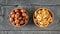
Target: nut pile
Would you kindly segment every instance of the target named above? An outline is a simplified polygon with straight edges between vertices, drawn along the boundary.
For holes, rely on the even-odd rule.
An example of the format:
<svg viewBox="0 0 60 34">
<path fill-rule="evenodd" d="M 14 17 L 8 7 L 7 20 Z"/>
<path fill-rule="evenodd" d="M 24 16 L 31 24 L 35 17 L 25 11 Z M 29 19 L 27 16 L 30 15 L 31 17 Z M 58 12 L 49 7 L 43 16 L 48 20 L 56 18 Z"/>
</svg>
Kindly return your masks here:
<svg viewBox="0 0 60 34">
<path fill-rule="evenodd" d="M 50 24 L 52 23 L 53 19 L 53 13 L 52 15 L 51 11 L 46 8 L 41 8 L 37 10 L 36 10 L 33 16 L 34 22 L 37 26 L 42 27 L 46 27 Z"/>
<path fill-rule="evenodd" d="M 20 9 L 18 8 L 13 10 L 12 10 L 9 16 L 9 19 L 11 23 L 12 24 L 17 27 L 22 26 L 26 24 L 28 20 L 28 15 L 26 11 L 27 10 L 25 10 L 21 8 Z"/>
</svg>

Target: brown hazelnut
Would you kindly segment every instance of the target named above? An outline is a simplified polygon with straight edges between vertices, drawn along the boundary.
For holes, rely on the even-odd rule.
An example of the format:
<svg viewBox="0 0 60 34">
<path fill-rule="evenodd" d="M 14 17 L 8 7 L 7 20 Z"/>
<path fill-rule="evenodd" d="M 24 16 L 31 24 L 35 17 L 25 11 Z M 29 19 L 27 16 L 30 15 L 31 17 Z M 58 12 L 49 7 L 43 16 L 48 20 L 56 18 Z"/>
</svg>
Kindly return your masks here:
<svg viewBox="0 0 60 34">
<path fill-rule="evenodd" d="M 22 16 L 27 16 L 27 14 L 26 13 L 22 13 Z"/>
<path fill-rule="evenodd" d="M 15 14 L 12 14 L 10 15 L 12 19 L 13 18 L 15 17 Z"/>
<path fill-rule="evenodd" d="M 27 22 L 26 18 L 25 21 L 26 22 Z"/>
<path fill-rule="evenodd" d="M 21 19 L 20 24 L 23 25 L 24 23 L 23 19 L 22 21 Z"/>
<path fill-rule="evenodd" d="M 13 18 L 16 20 L 18 20 L 18 18 Z"/>
<path fill-rule="evenodd" d="M 26 11 L 22 9 L 21 10 L 22 13 Z"/>
<path fill-rule="evenodd" d="M 19 18 L 19 14 L 15 14 L 15 18 Z"/>
<path fill-rule="evenodd" d="M 28 19 L 28 16 L 26 16 L 26 19 Z"/>
<path fill-rule="evenodd" d="M 23 19 L 21 18 L 23 17 L 19 17 L 19 20 Z"/>
<path fill-rule="evenodd" d="M 12 24 L 15 25 L 16 25 L 15 21 L 13 21 Z"/>
<path fill-rule="evenodd" d="M 9 14 L 15 14 L 15 12 L 13 11 Z"/>
<path fill-rule="evenodd" d="M 11 18 L 8 19 L 12 22 L 14 20 Z"/>
<path fill-rule="evenodd" d="M 15 11 L 16 13 L 20 11 L 18 10 L 17 8 Z"/>
<path fill-rule="evenodd" d="M 19 20 L 15 20 L 15 23 L 19 23 Z"/>
<path fill-rule="evenodd" d="M 21 25 L 17 24 L 16 24 L 17 27 Z"/>
</svg>

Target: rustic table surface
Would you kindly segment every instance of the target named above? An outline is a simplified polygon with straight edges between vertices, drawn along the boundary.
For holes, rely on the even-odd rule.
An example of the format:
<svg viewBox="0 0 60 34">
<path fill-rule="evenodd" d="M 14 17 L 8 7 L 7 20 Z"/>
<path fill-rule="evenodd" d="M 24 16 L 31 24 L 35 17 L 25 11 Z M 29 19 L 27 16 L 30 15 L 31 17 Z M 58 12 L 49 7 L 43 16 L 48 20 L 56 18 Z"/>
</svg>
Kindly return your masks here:
<svg viewBox="0 0 60 34">
<path fill-rule="evenodd" d="M 0 34 L 60 34 L 60 0 L 0 0 Z M 34 12 L 37 8 L 41 8 L 39 7 L 45 7 L 51 9 L 54 14 L 54 21 L 53 22 L 49 27 L 45 28 L 40 28 L 35 25 L 32 18 Z M 27 11 L 29 15 L 29 17 L 30 17 L 27 25 L 23 27 L 19 28 L 17 28 L 11 25 L 8 19 L 9 19 L 9 14 L 13 8 L 17 8 L 15 7 L 25 8 Z"/>
</svg>

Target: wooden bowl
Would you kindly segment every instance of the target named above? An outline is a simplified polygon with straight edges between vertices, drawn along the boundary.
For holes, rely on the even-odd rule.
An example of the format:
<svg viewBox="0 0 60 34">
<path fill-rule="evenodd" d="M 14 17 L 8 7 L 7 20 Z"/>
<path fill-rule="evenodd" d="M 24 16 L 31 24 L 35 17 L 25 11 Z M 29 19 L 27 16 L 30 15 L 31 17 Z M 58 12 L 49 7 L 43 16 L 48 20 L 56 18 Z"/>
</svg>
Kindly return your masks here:
<svg viewBox="0 0 60 34">
<path fill-rule="evenodd" d="M 54 19 L 54 15 L 52 11 L 50 9 L 46 8 L 40 8 L 36 10 L 33 15 L 33 20 L 36 26 L 41 27 L 47 27 L 52 23 Z"/>
<path fill-rule="evenodd" d="M 28 14 L 26 10 L 22 8 L 15 8 L 10 12 L 9 16 L 9 20 L 12 25 L 16 27 L 18 27 L 25 26 L 27 23 L 29 19 L 29 18 Z"/>
</svg>

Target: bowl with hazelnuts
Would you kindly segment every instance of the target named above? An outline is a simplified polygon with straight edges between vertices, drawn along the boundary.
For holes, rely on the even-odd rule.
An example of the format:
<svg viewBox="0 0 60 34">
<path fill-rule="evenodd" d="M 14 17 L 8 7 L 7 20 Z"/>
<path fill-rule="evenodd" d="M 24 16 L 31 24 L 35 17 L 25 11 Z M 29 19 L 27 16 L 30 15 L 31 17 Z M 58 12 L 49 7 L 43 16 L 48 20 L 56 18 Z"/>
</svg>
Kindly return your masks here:
<svg viewBox="0 0 60 34">
<path fill-rule="evenodd" d="M 9 20 L 10 22 L 13 26 L 20 27 L 26 25 L 29 19 L 29 17 L 27 11 L 23 8 L 15 8 L 10 12 L 9 16 Z"/>
</svg>

